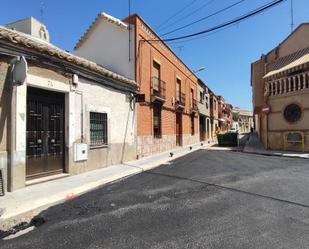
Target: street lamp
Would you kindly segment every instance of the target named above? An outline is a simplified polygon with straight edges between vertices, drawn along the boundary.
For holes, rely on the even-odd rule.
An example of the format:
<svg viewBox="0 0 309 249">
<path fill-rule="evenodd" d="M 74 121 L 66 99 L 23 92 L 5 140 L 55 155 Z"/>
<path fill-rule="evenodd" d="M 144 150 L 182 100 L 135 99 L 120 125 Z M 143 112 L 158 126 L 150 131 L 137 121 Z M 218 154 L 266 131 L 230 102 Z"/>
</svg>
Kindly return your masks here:
<svg viewBox="0 0 309 249">
<path fill-rule="evenodd" d="M 202 71 L 206 69 L 206 67 L 201 67 L 196 70 L 192 72 L 194 73 L 197 73 Z"/>
</svg>

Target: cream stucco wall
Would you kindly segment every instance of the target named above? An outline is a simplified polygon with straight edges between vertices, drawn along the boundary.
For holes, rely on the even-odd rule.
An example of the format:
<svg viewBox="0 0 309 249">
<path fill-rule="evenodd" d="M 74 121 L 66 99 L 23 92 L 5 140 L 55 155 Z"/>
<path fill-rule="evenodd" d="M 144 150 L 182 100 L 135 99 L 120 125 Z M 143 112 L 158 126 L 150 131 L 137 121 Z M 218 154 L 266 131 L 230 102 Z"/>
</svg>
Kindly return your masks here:
<svg viewBox="0 0 309 249">
<path fill-rule="evenodd" d="M 295 30 L 295 32 L 280 44 L 278 54 L 279 57 L 283 57 L 302 49 L 309 47 L 309 39 L 307 39 L 309 36 L 309 23 L 304 23 Z"/>
<path fill-rule="evenodd" d="M 136 125 L 134 103 L 131 102 L 128 94 L 79 77 L 79 81 L 77 85 L 71 84 L 71 78 L 51 70 L 34 66 L 30 66 L 26 84 L 16 87 L 15 124 L 15 150 L 13 153 L 14 163 L 10 181 L 12 184 L 12 190 L 24 187 L 26 183 L 26 131 L 27 117 L 26 113 L 27 93 L 27 87 L 29 86 L 51 91 L 61 92 L 65 94 L 65 172 L 72 175 L 126 161 L 132 160 L 136 158 Z M 89 145 L 90 137 L 90 111 L 101 112 L 108 113 L 108 145 L 94 148 L 89 147 L 88 160 L 79 162 L 74 162 L 74 144 L 82 142 Z"/>
</svg>

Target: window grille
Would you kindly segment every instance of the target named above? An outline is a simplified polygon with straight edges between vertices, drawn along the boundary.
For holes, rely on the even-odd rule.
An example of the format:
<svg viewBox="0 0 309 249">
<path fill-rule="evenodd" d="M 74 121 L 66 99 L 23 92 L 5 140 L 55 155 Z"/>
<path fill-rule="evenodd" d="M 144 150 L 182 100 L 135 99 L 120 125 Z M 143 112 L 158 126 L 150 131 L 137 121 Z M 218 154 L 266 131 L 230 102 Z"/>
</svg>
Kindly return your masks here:
<svg viewBox="0 0 309 249">
<path fill-rule="evenodd" d="M 107 145 L 108 143 L 108 136 L 107 115 L 106 113 L 90 112 L 90 145 L 93 146 Z"/>
</svg>

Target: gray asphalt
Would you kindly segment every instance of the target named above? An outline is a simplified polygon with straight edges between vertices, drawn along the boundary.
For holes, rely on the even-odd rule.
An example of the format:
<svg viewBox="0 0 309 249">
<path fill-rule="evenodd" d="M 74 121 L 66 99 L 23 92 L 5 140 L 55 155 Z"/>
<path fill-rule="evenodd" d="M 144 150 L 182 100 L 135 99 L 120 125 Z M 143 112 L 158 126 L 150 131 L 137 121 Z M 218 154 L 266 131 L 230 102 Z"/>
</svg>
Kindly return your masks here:
<svg viewBox="0 0 309 249">
<path fill-rule="evenodd" d="M 48 248 L 81 248 L 85 249 L 104 248 L 227 248 L 239 249 L 244 248 L 285 248 L 290 249 L 309 248 L 309 161 L 305 159 L 271 157 L 234 152 L 201 150 L 156 169 L 98 189 L 73 200 L 51 208 L 40 214 L 46 221 L 43 225 L 28 233 L 12 240 L 0 241 L 0 249 L 13 248 L 41 249 Z"/>
</svg>

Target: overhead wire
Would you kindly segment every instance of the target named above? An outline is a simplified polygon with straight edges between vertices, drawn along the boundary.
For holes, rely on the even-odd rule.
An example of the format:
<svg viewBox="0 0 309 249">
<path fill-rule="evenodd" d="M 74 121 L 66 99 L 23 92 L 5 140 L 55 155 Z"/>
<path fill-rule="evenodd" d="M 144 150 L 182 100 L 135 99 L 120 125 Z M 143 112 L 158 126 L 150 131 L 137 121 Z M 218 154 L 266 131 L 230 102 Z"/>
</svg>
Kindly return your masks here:
<svg viewBox="0 0 309 249">
<path fill-rule="evenodd" d="M 213 13 L 188 24 L 182 26 L 170 31 L 163 34 L 160 35 L 163 36 L 164 36 L 175 32 L 183 29 L 188 27 L 205 20 L 222 13 L 238 5 L 247 0 L 241 0 L 237 2 L 228 6 Z"/>
<path fill-rule="evenodd" d="M 165 39 L 153 40 L 154 41 L 160 41 L 167 42 L 174 41 L 197 36 L 221 29 L 225 27 L 230 26 L 233 24 L 238 23 L 245 20 L 249 18 L 257 15 L 263 12 L 280 4 L 286 1 L 287 0 L 275 0 L 271 2 L 253 10 L 239 17 L 233 19 L 224 23 L 201 31 L 190 34 L 177 37 L 169 38 Z"/>
<path fill-rule="evenodd" d="M 192 1 L 188 4 L 186 5 L 174 14 L 168 18 L 163 22 L 159 25 L 158 26 L 156 29 L 158 30 L 163 26 L 167 25 L 167 23 L 175 17 L 182 13 L 185 10 L 196 2 L 198 0 L 194 0 Z"/>
<path fill-rule="evenodd" d="M 158 31 L 167 29 L 168 28 L 184 20 L 201 10 L 209 5 L 215 1 L 216 0 L 212 0 L 208 1 L 204 4 L 198 8 L 184 16 L 180 18 L 169 24 L 167 24 L 169 25 L 160 29 L 158 29 Z"/>
</svg>

